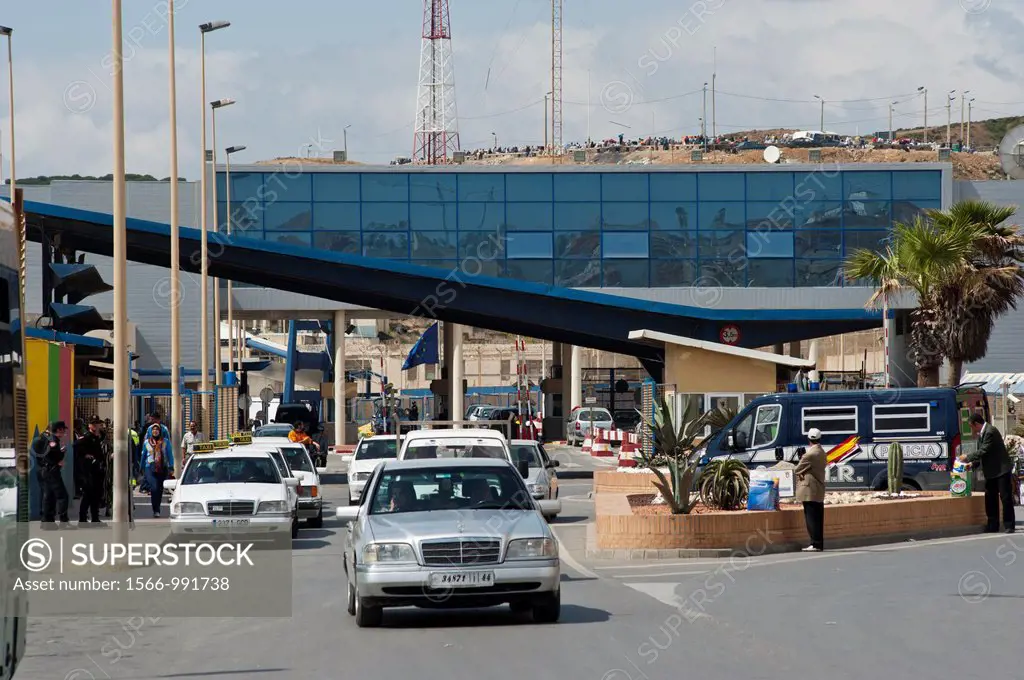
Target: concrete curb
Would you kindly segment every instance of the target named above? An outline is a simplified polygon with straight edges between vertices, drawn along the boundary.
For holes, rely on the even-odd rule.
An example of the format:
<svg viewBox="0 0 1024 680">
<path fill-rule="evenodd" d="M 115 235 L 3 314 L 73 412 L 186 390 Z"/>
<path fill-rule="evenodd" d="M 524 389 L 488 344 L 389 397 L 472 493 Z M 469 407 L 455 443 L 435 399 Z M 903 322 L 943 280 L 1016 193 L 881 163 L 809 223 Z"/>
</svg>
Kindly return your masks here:
<svg viewBox="0 0 1024 680">
<path fill-rule="evenodd" d="M 807 544 L 789 543 L 778 543 L 767 546 L 765 550 L 748 555 L 743 550 L 718 549 L 597 549 L 596 524 L 591 524 L 587 527 L 586 558 L 594 560 L 641 561 L 691 559 L 723 559 L 733 557 L 757 556 L 801 551 Z M 826 550 L 839 550 L 865 547 L 880 546 L 981 534 L 981 528 L 964 527 L 922 532 L 912 532 L 864 538 L 843 539 L 828 541 L 826 525 Z"/>
</svg>

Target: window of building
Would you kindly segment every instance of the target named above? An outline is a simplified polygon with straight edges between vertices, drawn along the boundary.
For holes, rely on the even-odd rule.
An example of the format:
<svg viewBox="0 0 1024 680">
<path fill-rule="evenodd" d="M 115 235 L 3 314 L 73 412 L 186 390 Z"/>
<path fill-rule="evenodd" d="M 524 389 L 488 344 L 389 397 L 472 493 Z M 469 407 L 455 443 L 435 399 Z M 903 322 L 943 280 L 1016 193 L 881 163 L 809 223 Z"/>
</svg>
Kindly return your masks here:
<svg viewBox="0 0 1024 680">
<path fill-rule="evenodd" d="M 796 276 L 795 281 L 797 287 L 834 287 L 843 285 L 841 266 L 842 268 L 842 260 L 810 259 L 797 259 L 795 263 Z"/>
<path fill-rule="evenodd" d="M 242 203 L 246 201 L 265 201 L 263 188 L 264 182 L 264 177 L 263 173 L 231 172 L 231 192 L 232 202 Z M 218 173 L 217 178 L 218 198 L 223 201 L 226 197 L 226 173 Z"/>
<path fill-rule="evenodd" d="M 312 219 L 310 202 L 296 203 L 276 202 L 266 205 L 264 221 L 266 231 L 310 231 Z"/>
<path fill-rule="evenodd" d="M 553 205 L 549 202 L 536 202 L 520 203 L 508 202 L 507 207 L 507 228 L 511 231 L 551 231 L 553 227 Z"/>
<path fill-rule="evenodd" d="M 420 173 L 410 173 L 410 200 L 414 202 L 447 202 L 456 200 L 457 184 L 456 175 L 448 173 L 418 172 Z"/>
<path fill-rule="evenodd" d="M 315 173 L 312 177 L 313 200 L 320 202 L 356 202 L 360 200 L 360 175 L 356 173 Z"/>
<path fill-rule="evenodd" d="M 715 202 L 711 203 L 701 202 L 698 207 L 698 226 L 699 230 L 734 229 L 745 230 L 746 225 L 745 212 L 745 204 L 741 202 Z"/>
<path fill-rule="evenodd" d="M 308 232 L 267 232 L 264 237 L 267 242 L 302 247 L 311 247 L 312 233 Z"/>
<path fill-rule="evenodd" d="M 802 228 L 837 229 L 842 228 L 843 203 L 835 201 L 810 201 L 796 205 L 795 218 L 795 226 Z"/>
<path fill-rule="evenodd" d="M 499 363 L 500 363 L 500 378 L 502 381 L 506 381 L 510 379 L 511 373 L 511 360 L 506 359 L 502 359 Z"/>
<path fill-rule="evenodd" d="M 537 259 L 535 260 L 508 260 L 505 266 L 505 275 L 509 278 L 551 285 L 553 278 L 553 259 Z"/>
<path fill-rule="evenodd" d="M 436 379 L 436 365 L 430 364 L 423 364 L 423 372 L 424 380 L 429 381 Z"/>
<path fill-rule="evenodd" d="M 381 172 L 379 173 L 362 173 L 361 184 L 361 197 L 363 201 L 409 201 L 409 174 L 396 172 Z"/>
<path fill-rule="evenodd" d="M 256 238 L 262 238 L 262 233 L 264 229 L 264 211 L 257 204 L 247 203 L 241 204 L 232 202 L 233 221 L 232 226 L 232 234 L 239 237 Z M 223 226 L 222 231 L 226 232 L 227 224 L 227 204 L 222 202 L 218 206 L 218 224 Z"/>
<path fill-rule="evenodd" d="M 535 232 L 517 232 L 506 236 L 506 251 L 508 259 L 552 258 L 553 254 L 552 234 Z"/>
<path fill-rule="evenodd" d="M 599 231 L 601 224 L 601 203 L 555 203 L 554 208 L 554 226 L 556 230 L 577 231 Z"/>
<path fill-rule="evenodd" d="M 751 202 L 746 203 L 746 222 L 748 229 L 774 229 L 793 228 L 795 221 L 795 217 L 799 207 L 794 203 L 785 201 L 761 202 Z"/>
<path fill-rule="evenodd" d="M 409 233 L 363 233 L 363 256 L 372 257 L 398 259 L 408 259 L 409 253 Z"/>
<path fill-rule="evenodd" d="M 645 259 L 603 259 L 603 287 L 625 287 L 630 288 L 649 287 L 649 262 Z"/>
<path fill-rule="evenodd" d="M 941 200 L 941 171 L 901 171 L 893 173 L 892 180 L 893 199 L 897 200 L 906 199 L 917 199 L 937 201 Z"/>
<path fill-rule="evenodd" d="M 692 230 L 685 231 L 659 231 L 650 233 L 650 257 L 660 259 L 693 258 L 697 256 L 697 232 Z"/>
<path fill-rule="evenodd" d="M 662 230 L 695 229 L 697 225 L 697 204 L 675 202 L 671 203 L 661 202 L 650 203 L 650 225 L 652 230 Z"/>
<path fill-rule="evenodd" d="M 858 249 L 867 249 L 882 252 L 890 240 L 891 235 L 890 231 L 874 230 L 858 230 L 844 232 L 844 250 L 847 257 Z"/>
<path fill-rule="evenodd" d="M 697 264 L 695 260 L 653 260 L 651 264 L 651 287 L 679 287 L 693 285 L 697 278 Z"/>
<path fill-rule="evenodd" d="M 746 242 L 745 244 L 746 232 L 740 230 L 724 231 L 712 231 L 698 232 L 698 241 L 699 255 L 701 259 L 716 258 L 735 260 L 745 259 Z"/>
<path fill-rule="evenodd" d="M 748 258 L 792 258 L 794 254 L 794 236 L 792 231 L 776 231 L 760 230 L 747 232 L 746 254 Z"/>
<path fill-rule="evenodd" d="M 458 173 L 458 201 L 463 202 L 492 202 L 505 200 L 505 175 L 500 173 L 476 173 Z"/>
<path fill-rule="evenodd" d="M 555 260 L 555 285 L 568 288 L 601 287 L 601 261 L 597 258 L 582 260 Z"/>
<path fill-rule="evenodd" d="M 607 202 L 620 202 L 641 201 L 646 203 L 649 199 L 649 175 L 644 173 L 603 173 L 602 178 L 602 201 Z"/>
<path fill-rule="evenodd" d="M 697 188 L 696 173 L 679 173 L 657 172 L 650 174 L 650 195 L 651 201 L 663 201 L 670 202 L 697 201 Z"/>
<path fill-rule="evenodd" d="M 844 200 L 889 201 L 892 197 L 892 176 L 891 172 L 877 171 L 862 172 L 858 171 L 848 172 L 843 171 L 842 175 Z"/>
<path fill-rule="evenodd" d="M 628 232 L 617 233 L 605 231 L 602 235 L 603 243 L 603 258 L 647 258 L 649 254 L 649 241 L 644 236 Z"/>
<path fill-rule="evenodd" d="M 313 244 L 315 248 L 332 252 L 352 254 L 358 255 L 361 251 L 361 244 L 359 232 L 316 232 L 314 235 Z"/>
<path fill-rule="evenodd" d="M 845 204 L 844 215 L 844 229 L 880 228 L 890 229 L 892 222 L 891 203 L 884 201 L 850 201 Z"/>
<path fill-rule="evenodd" d="M 649 203 L 632 203 L 624 202 L 622 203 L 606 203 L 602 204 L 604 230 L 618 230 L 647 231 L 649 227 Z"/>
<path fill-rule="evenodd" d="M 796 173 L 794 180 L 794 195 L 798 203 L 803 204 L 812 202 L 835 201 L 840 201 L 844 200 L 842 180 L 840 172 L 836 170 L 830 171 L 824 169 L 806 173 Z"/>
<path fill-rule="evenodd" d="M 561 259 L 586 259 L 601 258 L 601 234 L 597 232 L 560 232 L 555 234 L 555 246 L 554 257 Z"/>
<path fill-rule="evenodd" d="M 510 202 L 551 202 L 553 194 L 553 184 L 552 175 L 548 173 L 509 173 L 506 177 L 506 200 Z"/>
<path fill-rule="evenodd" d="M 746 177 L 746 200 L 751 201 L 783 201 L 787 199 L 794 200 L 794 173 L 786 172 L 762 171 L 745 173 Z"/>
<path fill-rule="evenodd" d="M 488 231 L 496 233 L 505 233 L 505 203 L 459 203 L 459 231 Z"/>
<path fill-rule="evenodd" d="M 749 260 L 746 286 L 751 287 L 793 287 L 795 278 L 793 260 L 789 258 L 785 259 L 753 259 Z"/>
<path fill-rule="evenodd" d="M 276 201 L 295 202 L 303 201 L 307 202 L 312 200 L 312 194 L 311 190 L 312 178 L 309 173 L 302 173 L 294 176 L 287 172 L 276 172 L 264 175 L 264 182 L 262 190 L 263 200 L 268 203 Z"/>
<path fill-rule="evenodd" d="M 828 259 L 837 259 L 842 257 L 842 241 L 843 235 L 842 231 L 824 230 L 797 230 L 795 234 L 795 253 L 798 257 Z"/>
<path fill-rule="evenodd" d="M 459 258 L 470 258 L 483 261 L 504 260 L 505 242 L 501 235 L 482 232 L 459 233 Z"/>
<path fill-rule="evenodd" d="M 699 201 L 745 201 L 745 172 L 703 172 L 698 174 L 697 188 Z"/>
<path fill-rule="evenodd" d="M 409 204 L 405 202 L 391 203 L 379 203 L 363 202 L 362 207 L 362 219 L 363 229 L 367 231 L 407 231 L 409 227 Z"/>
<path fill-rule="evenodd" d="M 360 203 L 318 203 L 313 203 L 313 229 L 327 231 L 342 231 L 359 230 L 361 225 L 360 208 Z"/>
<path fill-rule="evenodd" d="M 554 177 L 554 200 L 560 202 L 585 202 L 601 200 L 601 175 L 596 173 L 556 173 Z"/>
<path fill-rule="evenodd" d="M 927 403 L 920 404 L 895 404 L 885 405 L 879 404 L 873 405 L 873 430 L 875 434 L 892 434 L 927 433 L 931 431 L 930 424 L 931 406 Z"/>
<path fill-rule="evenodd" d="M 806 435 L 811 428 L 817 428 L 825 435 L 833 435 L 856 434 L 858 430 L 858 406 L 822 406 L 820 407 L 803 407 L 801 415 L 802 425 L 802 434 Z"/>
<path fill-rule="evenodd" d="M 708 259 L 703 257 L 699 262 L 699 274 L 698 278 L 706 288 L 718 285 L 725 287 L 746 287 L 747 260 L 741 256 L 721 259 Z"/>
<path fill-rule="evenodd" d="M 417 231 L 455 231 L 457 226 L 458 205 L 453 202 L 422 202 L 410 204 L 410 229 Z"/>
<path fill-rule="evenodd" d="M 412 259 L 453 259 L 457 257 L 457 235 L 452 232 L 412 232 L 410 239 Z"/>
</svg>

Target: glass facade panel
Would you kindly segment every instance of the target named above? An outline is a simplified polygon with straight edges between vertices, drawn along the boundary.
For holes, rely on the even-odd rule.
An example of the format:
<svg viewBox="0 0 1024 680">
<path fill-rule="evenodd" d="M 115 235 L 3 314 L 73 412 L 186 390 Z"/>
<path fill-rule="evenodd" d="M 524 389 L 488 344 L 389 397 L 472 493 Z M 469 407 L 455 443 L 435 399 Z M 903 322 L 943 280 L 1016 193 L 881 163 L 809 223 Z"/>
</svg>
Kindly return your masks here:
<svg viewBox="0 0 1024 680">
<path fill-rule="evenodd" d="M 811 201 L 799 204 L 796 208 L 796 226 L 809 228 L 840 229 L 842 225 L 843 209 L 843 203 L 834 201 Z"/>
<path fill-rule="evenodd" d="M 941 201 L 941 171 L 900 171 L 892 174 L 892 199 L 897 200 L 922 200 Z"/>
<path fill-rule="evenodd" d="M 632 201 L 641 201 L 645 203 L 649 200 L 650 195 L 649 188 L 649 175 L 637 173 L 608 173 L 602 175 L 602 198 L 603 202 Z"/>
<path fill-rule="evenodd" d="M 892 198 L 892 173 L 883 171 L 849 172 L 842 172 L 844 200 L 886 201 Z"/>
<path fill-rule="evenodd" d="M 505 221 L 505 203 L 461 203 L 458 208 L 458 221 L 459 231 L 487 231 L 495 233 L 503 233 Z"/>
<path fill-rule="evenodd" d="M 361 222 L 360 217 L 360 203 L 313 203 L 313 229 L 328 231 L 359 231 Z"/>
<path fill-rule="evenodd" d="M 677 287 L 693 285 L 697 278 L 697 263 L 693 260 L 656 260 L 651 262 L 651 287 Z"/>
<path fill-rule="evenodd" d="M 658 202 L 697 201 L 697 188 L 696 173 L 674 173 L 661 172 L 650 174 L 650 197 L 652 201 Z"/>
<path fill-rule="evenodd" d="M 554 176 L 554 200 L 561 202 L 576 202 L 601 201 L 601 176 L 596 173 L 559 173 Z"/>
<path fill-rule="evenodd" d="M 554 256 L 559 259 L 599 259 L 601 255 L 601 235 L 597 232 L 563 232 L 555 234 L 555 247 Z"/>
<path fill-rule="evenodd" d="M 697 232 L 692 230 L 686 231 L 678 231 L 650 232 L 650 256 L 655 259 L 666 258 L 670 259 L 683 258 L 693 258 L 697 256 Z"/>
<path fill-rule="evenodd" d="M 941 201 L 916 200 L 895 200 L 892 205 L 892 219 L 893 223 L 912 223 L 916 217 L 923 216 L 924 211 L 931 209 L 937 210 L 941 209 Z"/>
<path fill-rule="evenodd" d="M 526 232 L 518 232 L 506 235 L 506 253 L 508 259 L 522 259 L 551 258 L 553 254 L 553 237 L 552 233 Z"/>
<path fill-rule="evenodd" d="M 455 259 L 458 254 L 456 234 L 451 232 L 413 232 L 410 237 L 410 254 L 413 259 Z"/>
<path fill-rule="evenodd" d="M 552 202 L 553 189 L 552 175 L 545 173 L 524 173 L 522 174 L 509 174 L 506 178 L 506 200 L 510 202 Z"/>
<path fill-rule="evenodd" d="M 356 232 L 339 232 L 335 233 L 327 232 L 318 232 L 314 234 L 313 247 L 328 251 L 358 255 L 361 251 L 360 233 Z"/>
<path fill-rule="evenodd" d="M 232 231 L 235 236 L 254 238 L 261 238 L 264 227 L 264 211 L 258 207 L 254 208 L 244 203 L 240 204 L 233 201 L 232 207 L 233 218 Z M 220 203 L 218 211 L 218 224 L 226 224 L 226 203 Z"/>
<path fill-rule="evenodd" d="M 794 198 L 794 176 L 792 172 L 771 172 L 746 173 L 746 201 L 781 201 Z"/>
<path fill-rule="evenodd" d="M 505 201 L 505 175 L 498 173 L 458 173 L 458 201 L 463 202 L 478 202 Z"/>
<path fill-rule="evenodd" d="M 797 207 L 786 202 L 747 202 L 746 207 L 746 222 L 748 229 L 770 229 L 793 228 Z"/>
<path fill-rule="evenodd" d="M 827 259 L 837 259 L 842 257 L 842 232 L 830 230 L 797 230 L 795 234 L 795 253 L 797 257 Z"/>
<path fill-rule="evenodd" d="M 589 259 L 587 260 L 555 260 L 555 272 L 554 285 L 573 288 L 580 287 L 601 287 L 601 261 L 597 259 Z"/>
<path fill-rule="evenodd" d="M 881 230 L 850 230 L 845 232 L 844 239 L 844 243 L 845 255 L 848 256 L 858 249 L 867 249 L 879 251 L 885 248 L 888 237 L 890 232 Z"/>
<path fill-rule="evenodd" d="M 447 272 L 453 272 L 459 270 L 459 264 L 458 260 L 413 260 L 412 264 L 429 267 Z"/>
<path fill-rule="evenodd" d="M 547 259 L 537 259 L 533 260 L 522 260 L 508 261 L 505 270 L 505 275 L 510 278 L 525 281 L 547 284 L 552 284 L 553 278 L 553 260 Z"/>
<path fill-rule="evenodd" d="M 891 213 L 891 204 L 887 202 L 872 202 L 850 201 L 845 204 L 844 217 L 844 228 L 848 229 L 871 228 L 889 228 L 892 222 Z"/>
<path fill-rule="evenodd" d="M 794 196 L 798 204 L 804 204 L 812 202 L 832 202 L 844 200 L 843 186 L 841 173 L 837 170 L 829 168 L 806 173 L 796 173 L 795 177 Z"/>
<path fill-rule="evenodd" d="M 409 201 L 409 175 L 404 173 L 390 172 L 382 173 L 363 173 L 361 183 L 361 196 L 363 201 Z"/>
<path fill-rule="evenodd" d="M 483 232 L 468 232 L 459 234 L 459 246 L 458 257 L 485 260 L 497 260 L 504 259 L 505 245 L 504 239 L 498 234 Z"/>
<path fill-rule="evenodd" d="M 551 231 L 553 227 L 553 205 L 549 202 L 514 203 L 510 201 L 507 205 L 507 226 L 510 231 Z"/>
<path fill-rule="evenodd" d="M 279 231 L 310 231 L 312 226 L 311 203 L 294 203 L 277 202 L 265 205 L 264 227 L 267 232 Z"/>
<path fill-rule="evenodd" d="M 410 200 L 414 202 L 442 202 L 455 201 L 457 197 L 457 182 L 456 175 L 429 172 L 410 174 Z"/>
<path fill-rule="evenodd" d="M 427 202 L 423 203 L 415 203 L 410 206 L 410 226 L 412 230 L 421 231 L 455 231 L 457 227 L 458 204 L 453 202 Z"/>
<path fill-rule="evenodd" d="M 604 259 L 603 264 L 603 286 L 608 287 L 649 287 L 649 262 L 645 260 L 613 259 Z"/>
<path fill-rule="evenodd" d="M 699 201 L 745 201 L 745 173 L 739 172 L 703 172 L 698 174 L 697 188 Z"/>
<path fill-rule="evenodd" d="M 313 200 L 317 202 L 356 202 L 360 200 L 360 174 L 354 173 L 316 173 L 312 177 Z"/>
<path fill-rule="evenodd" d="M 554 224 L 556 230 L 582 231 L 587 230 L 599 231 L 601 223 L 601 205 L 597 203 L 554 203 Z"/>
<path fill-rule="evenodd" d="M 631 232 L 617 233 L 611 233 L 605 232 L 603 236 L 603 250 L 602 254 L 604 258 L 640 258 L 647 259 L 649 254 L 649 246 L 648 239 Z"/>
<path fill-rule="evenodd" d="M 794 236 L 792 231 L 777 231 L 761 230 L 756 232 L 748 232 L 746 253 L 748 258 L 792 258 L 794 254 Z"/>
<path fill-rule="evenodd" d="M 649 222 L 648 218 L 649 210 L 649 203 L 604 203 L 602 207 L 603 215 L 603 230 L 618 230 L 647 231 Z"/>
<path fill-rule="evenodd" d="M 727 260 L 706 259 L 702 256 L 699 265 L 699 272 L 698 283 L 705 288 L 714 286 L 737 287 L 746 287 L 746 261 L 743 257 Z"/>
<path fill-rule="evenodd" d="M 753 260 L 749 262 L 747 287 L 794 287 L 794 259 L 780 259 L 774 260 L 762 259 L 760 260 Z"/>
<path fill-rule="evenodd" d="M 307 202 L 312 200 L 312 176 L 307 173 L 277 172 L 264 175 L 264 200 L 268 203 L 276 201 L 293 202 Z M 232 192 L 233 199 L 236 193 Z"/>
<path fill-rule="evenodd" d="M 409 203 L 377 203 L 363 202 L 362 207 L 362 219 L 363 229 L 369 231 L 407 231 L 409 227 Z"/>
<path fill-rule="evenodd" d="M 842 285 L 841 276 L 842 260 L 805 259 L 796 259 L 796 274 L 795 285 L 799 287 L 835 287 Z"/>
<path fill-rule="evenodd" d="M 715 259 L 732 259 L 745 258 L 745 231 L 732 231 L 718 230 L 720 231 L 710 231 L 698 232 L 698 254 L 702 261 L 706 258 Z"/>
<path fill-rule="evenodd" d="M 264 239 L 269 242 L 287 245 L 305 247 L 310 247 L 312 240 L 312 232 L 267 232 Z"/>
<path fill-rule="evenodd" d="M 405 233 L 368 233 L 363 235 L 363 255 L 367 257 L 389 258 L 403 260 L 409 260 L 409 235 Z"/>
<path fill-rule="evenodd" d="M 651 229 L 660 230 L 694 229 L 697 225 L 697 203 L 680 203 L 656 202 L 651 204 Z"/>
<path fill-rule="evenodd" d="M 232 202 L 249 200 L 258 201 L 263 197 L 263 173 L 231 172 L 231 192 Z M 218 200 L 226 200 L 226 184 L 225 180 L 226 174 L 217 173 L 218 187 Z"/>
<path fill-rule="evenodd" d="M 698 227 L 701 230 L 728 229 L 745 229 L 745 203 L 707 203 L 701 202 L 698 207 L 698 214 L 699 218 Z"/>
</svg>

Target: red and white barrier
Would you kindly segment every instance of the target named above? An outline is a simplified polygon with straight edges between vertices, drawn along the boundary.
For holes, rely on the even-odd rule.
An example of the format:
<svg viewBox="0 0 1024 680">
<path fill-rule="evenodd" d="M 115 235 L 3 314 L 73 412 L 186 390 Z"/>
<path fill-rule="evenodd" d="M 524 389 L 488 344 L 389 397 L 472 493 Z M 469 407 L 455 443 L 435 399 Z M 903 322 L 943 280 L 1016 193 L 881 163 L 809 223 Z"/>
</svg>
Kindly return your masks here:
<svg viewBox="0 0 1024 680">
<path fill-rule="evenodd" d="M 619 453 L 619 459 L 618 463 L 619 467 L 636 467 L 639 450 L 639 435 L 632 433 L 627 433 L 626 438 L 622 442 Z"/>
<path fill-rule="evenodd" d="M 588 455 L 592 453 L 593 444 L 593 440 L 590 434 L 585 436 L 583 442 L 581 452 Z"/>
<path fill-rule="evenodd" d="M 596 433 L 596 437 L 594 440 L 591 455 L 597 457 L 610 457 L 614 455 L 610 442 L 606 439 L 604 430 L 597 429 Z"/>
</svg>

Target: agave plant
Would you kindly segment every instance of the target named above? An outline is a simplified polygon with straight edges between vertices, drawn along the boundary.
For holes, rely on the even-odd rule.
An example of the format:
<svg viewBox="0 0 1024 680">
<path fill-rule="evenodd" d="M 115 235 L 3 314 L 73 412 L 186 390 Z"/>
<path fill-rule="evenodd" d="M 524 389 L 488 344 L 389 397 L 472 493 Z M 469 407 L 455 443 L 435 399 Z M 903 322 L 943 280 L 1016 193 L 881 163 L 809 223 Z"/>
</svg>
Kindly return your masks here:
<svg viewBox="0 0 1024 680">
<path fill-rule="evenodd" d="M 663 397 L 657 404 L 652 418 L 645 418 L 647 430 L 653 438 L 655 455 L 653 460 L 642 461 L 658 478 L 653 482 L 674 514 L 690 514 L 698 499 L 692 496 L 695 476 L 699 460 L 699 447 L 697 441 L 709 426 L 713 434 L 728 423 L 733 414 L 724 409 L 713 409 L 690 421 L 677 426 L 674 422 L 672 410 Z M 668 468 L 669 476 L 659 469 L 662 465 Z"/>
<path fill-rule="evenodd" d="M 743 462 L 732 459 L 719 459 L 709 463 L 702 472 L 699 482 L 699 493 L 701 501 L 707 506 L 723 510 L 736 510 L 741 508 L 746 500 L 749 490 L 749 470 Z"/>
</svg>

